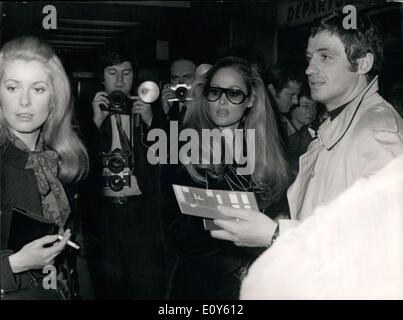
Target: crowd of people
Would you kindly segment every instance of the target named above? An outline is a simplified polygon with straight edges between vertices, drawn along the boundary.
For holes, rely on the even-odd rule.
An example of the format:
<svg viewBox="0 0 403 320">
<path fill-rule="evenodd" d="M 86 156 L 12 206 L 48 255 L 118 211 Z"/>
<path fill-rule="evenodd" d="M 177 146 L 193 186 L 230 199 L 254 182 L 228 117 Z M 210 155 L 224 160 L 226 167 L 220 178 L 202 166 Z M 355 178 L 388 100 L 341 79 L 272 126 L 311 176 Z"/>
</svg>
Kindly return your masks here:
<svg viewBox="0 0 403 320">
<path fill-rule="evenodd" d="M 289 64 L 277 63 L 266 68 L 247 57 L 223 56 L 201 71 L 191 59 L 184 57 L 171 61 L 169 82 L 162 86 L 159 98 L 152 102 L 137 94 L 136 79 L 140 68 L 133 53 L 119 47 L 108 49 L 100 59 L 98 74 L 102 90 L 93 94 L 90 119 L 75 119 L 69 80 L 59 58 L 48 44 L 34 37 L 19 37 L 5 44 L 0 51 L 0 286 L 2 299 L 190 299 L 373 298 L 403 297 L 402 251 L 401 230 L 403 206 L 399 197 L 401 178 L 392 179 L 390 193 L 387 185 L 392 168 L 402 176 L 403 128 L 399 100 L 387 101 L 378 92 L 378 76 L 382 68 L 383 46 L 379 29 L 369 18 L 360 13 L 355 30 L 344 30 L 342 14 L 331 14 L 312 26 L 305 54 L 307 62 L 305 73 Z M 219 217 L 209 221 L 208 229 L 204 217 L 183 214 L 172 185 L 206 189 L 254 193 L 259 210 L 218 204 Z M 160 156 L 147 137 L 155 128 L 168 133 L 168 163 L 149 162 L 149 155 Z M 176 149 L 170 128 L 174 123 L 181 132 L 191 132 L 199 143 L 189 148 L 184 139 Z M 56 267 L 56 287 L 43 287 L 47 276 L 42 269 L 48 266 Z M 90 277 L 83 280 L 76 260 L 83 257 Z M 206 131 L 219 133 L 221 144 L 213 139 L 203 140 Z M 380 243 L 373 254 L 370 238 L 374 233 Z M 181 162 L 185 145 L 191 154 L 188 163 Z M 363 215 L 370 204 L 379 209 Z M 394 205 L 387 205 L 387 199 L 395 199 Z M 240 131 L 242 139 L 232 138 Z M 373 190 L 380 185 L 383 192 Z M 81 249 L 73 248 L 76 241 Z"/>
</svg>

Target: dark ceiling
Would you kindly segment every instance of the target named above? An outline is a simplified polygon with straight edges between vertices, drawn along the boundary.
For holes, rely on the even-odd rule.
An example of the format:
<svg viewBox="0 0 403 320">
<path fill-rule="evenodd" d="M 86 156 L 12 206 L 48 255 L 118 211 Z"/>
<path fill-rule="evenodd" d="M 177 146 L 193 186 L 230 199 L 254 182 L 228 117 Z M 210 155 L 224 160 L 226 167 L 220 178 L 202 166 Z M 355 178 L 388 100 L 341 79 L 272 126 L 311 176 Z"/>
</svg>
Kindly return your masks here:
<svg viewBox="0 0 403 320">
<path fill-rule="evenodd" d="M 266 2 L 258 1 L 236 1 L 169 1 L 43 1 L 3 2 L 2 37 L 2 43 L 16 36 L 26 34 L 37 35 L 47 40 L 72 69 L 87 69 L 91 67 L 99 54 L 103 52 L 106 45 L 114 45 L 121 44 L 134 48 L 142 66 L 149 67 L 165 62 L 156 60 L 158 42 L 162 51 L 167 50 L 165 54 L 169 60 L 177 56 L 193 56 L 194 60 L 206 61 L 207 57 L 211 59 L 213 54 L 228 41 L 230 29 L 230 21 L 234 19 L 242 19 L 257 22 L 274 21 L 275 12 L 275 1 Z M 45 30 L 42 25 L 42 21 L 48 15 L 42 12 L 43 8 L 50 4 L 56 8 L 57 16 L 57 30 Z M 168 41 L 170 46 L 164 48 Z"/>
<path fill-rule="evenodd" d="M 213 62 L 215 58 L 230 48 L 240 46 L 250 48 L 260 42 L 260 48 L 267 51 L 276 46 L 271 42 L 270 34 L 275 33 L 278 0 L 256 1 L 239 0 L 231 1 L 194 1 L 32 1 L 2 2 L 1 39 L 3 43 L 14 37 L 25 34 L 37 35 L 47 40 L 57 51 L 69 71 L 90 71 L 96 68 L 97 57 L 105 51 L 105 47 L 122 45 L 131 49 L 135 52 L 142 68 L 155 68 L 166 70 L 170 60 L 185 55 L 198 63 Z M 382 26 L 386 41 L 387 61 L 395 71 L 403 53 L 400 26 L 401 16 L 398 4 L 383 2 L 371 13 L 375 13 Z M 307 26 L 278 31 L 277 48 L 280 60 L 304 61 L 304 55 L 296 53 L 304 51 L 306 40 Z M 51 4 L 57 9 L 57 30 L 45 30 L 41 24 L 46 15 L 42 12 L 44 6 Z"/>
</svg>

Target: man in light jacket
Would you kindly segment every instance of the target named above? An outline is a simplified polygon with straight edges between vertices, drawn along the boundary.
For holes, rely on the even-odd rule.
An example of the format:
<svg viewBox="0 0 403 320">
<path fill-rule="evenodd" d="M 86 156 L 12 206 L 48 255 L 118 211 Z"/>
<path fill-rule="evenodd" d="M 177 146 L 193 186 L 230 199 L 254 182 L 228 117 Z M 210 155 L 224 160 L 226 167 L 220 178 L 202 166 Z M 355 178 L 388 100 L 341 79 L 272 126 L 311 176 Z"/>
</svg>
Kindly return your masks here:
<svg viewBox="0 0 403 320">
<path fill-rule="evenodd" d="M 323 19 L 312 28 L 306 52 L 306 57 L 309 65 L 306 70 L 313 99 L 324 104 L 331 116 L 318 129 L 318 138 L 311 143 L 307 151 L 300 159 L 300 168 L 298 176 L 288 191 L 288 197 L 291 214 L 291 219 L 274 221 L 263 214 L 255 211 L 236 209 L 225 207 L 219 208 L 223 213 L 234 220 L 215 220 L 216 224 L 224 230 L 211 231 L 213 237 L 230 241 L 243 246 L 270 246 L 277 236 L 313 214 L 314 209 L 331 201 L 354 183 L 358 178 L 370 176 L 403 153 L 403 121 L 393 107 L 378 94 L 378 75 L 381 69 L 383 52 L 383 47 L 379 31 L 369 18 L 361 14 L 357 16 L 357 29 L 343 29 L 344 15 L 334 14 Z"/>
</svg>

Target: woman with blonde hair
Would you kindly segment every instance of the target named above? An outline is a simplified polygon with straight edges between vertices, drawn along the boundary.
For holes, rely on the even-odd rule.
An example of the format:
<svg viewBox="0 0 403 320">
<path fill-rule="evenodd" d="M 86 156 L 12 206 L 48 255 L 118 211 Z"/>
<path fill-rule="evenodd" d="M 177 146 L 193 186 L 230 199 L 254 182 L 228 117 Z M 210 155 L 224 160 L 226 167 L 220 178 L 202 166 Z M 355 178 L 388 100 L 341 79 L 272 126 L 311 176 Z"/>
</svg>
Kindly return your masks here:
<svg viewBox="0 0 403 320">
<path fill-rule="evenodd" d="M 271 106 L 262 80 L 257 70 L 244 59 L 236 57 L 227 57 L 220 60 L 208 71 L 206 75 L 193 83 L 193 100 L 188 104 L 189 111 L 185 118 L 185 126 L 196 130 L 202 138 L 202 129 L 218 129 L 222 130 L 226 128 L 244 130 L 244 136 L 248 136 L 247 131 L 253 129 L 255 139 L 246 142 L 255 144 L 256 153 L 249 158 L 255 161 L 255 170 L 251 175 L 255 185 L 260 189 L 266 190 L 266 194 L 275 199 L 287 188 L 287 166 L 279 140 L 279 136 L 273 110 Z M 214 103 L 219 104 L 224 95 L 221 89 L 210 85 L 215 74 L 222 69 L 229 69 L 238 74 L 245 84 L 247 93 L 234 87 L 233 91 L 226 91 L 225 95 L 230 95 L 228 103 L 236 115 L 231 120 L 231 115 L 226 117 L 225 112 L 213 110 L 214 106 L 209 107 Z M 206 182 L 205 178 L 200 175 L 199 169 L 207 171 L 208 175 L 215 179 L 223 178 L 224 163 L 206 165 L 193 163 L 186 168 L 195 180 Z M 212 145 L 205 146 L 201 143 L 201 147 L 207 147 L 213 152 Z M 231 103 L 231 96 L 234 102 L 239 98 L 240 103 Z"/>
<path fill-rule="evenodd" d="M 88 168 L 88 158 L 86 150 L 74 131 L 72 125 L 72 109 L 70 84 L 61 62 L 49 45 L 34 37 L 19 37 L 5 44 L 0 52 L 0 174 L 1 181 L 0 214 L 1 237 L 0 241 L 1 291 L 3 299 L 49 299 L 68 298 L 71 293 L 68 276 L 61 281 L 63 268 L 68 268 L 65 263 L 69 253 L 66 246 L 72 232 L 66 228 L 70 221 L 70 204 L 63 185 L 77 181 L 86 175 Z M 55 264 L 58 281 L 55 290 L 45 290 L 42 285 L 43 267 Z M 58 234 L 62 236 L 62 240 L 58 241 Z"/>
<path fill-rule="evenodd" d="M 254 192 L 260 209 L 263 212 L 278 201 L 288 186 L 288 169 L 283 154 L 273 112 L 262 80 L 256 69 L 246 60 L 236 57 L 226 57 L 219 60 L 201 77 L 192 84 L 192 100 L 189 104 L 184 122 L 185 128 L 195 130 L 200 140 L 199 154 L 191 157 L 191 161 L 185 165 L 185 169 L 172 176 L 176 184 L 191 185 L 210 189 L 244 191 Z M 260 252 L 242 249 L 230 242 L 213 239 L 208 231 L 203 229 L 203 219 L 180 214 L 176 210 L 176 214 L 171 215 L 172 222 L 168 229 L 168 237 L 170 248 L 178 256 L 171 276 L 171 287 L 170 298 L 211 299 L 237 299 L 240 281 L 249 265 Z M 217 129 L 225 140 L 220 149 L 210 140 L 206 141 L 202 138 L 206 130 L 210 132 Z M 236 138 L 237 132 L 243 134 L 241 139 Z M 243 163 L 242 158 L 246 153 L 247 162 Z M 166 205 L 178 210 L 175 204 Z"/>
</svg>

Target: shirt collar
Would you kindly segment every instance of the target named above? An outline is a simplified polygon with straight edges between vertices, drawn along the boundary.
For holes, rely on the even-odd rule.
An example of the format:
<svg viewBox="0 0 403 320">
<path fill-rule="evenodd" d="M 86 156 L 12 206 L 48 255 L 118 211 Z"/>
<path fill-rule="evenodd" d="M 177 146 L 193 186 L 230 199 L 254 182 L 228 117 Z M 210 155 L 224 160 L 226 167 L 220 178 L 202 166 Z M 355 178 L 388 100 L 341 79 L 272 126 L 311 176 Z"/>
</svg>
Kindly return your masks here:
<svg viewBox="0 0 403 320">
<path fill-rule="evenodd" d="M 344 135 L 348 129 L 351 124 L 360 105 L 363 100 L 371 96 L 377 92 L 379 88 L 378 83 L 378 76 L 376 76 L 368 85 L 365 89 L 361 91 L 358 95 L 345 105 L 338 108 L 342 108 L 337 115 L 337 119 L 333 118 L 334 121 L 329 117 L 320 127 L 318 131 L 318 136 L 320 140 L 326 149 L 330 150 Z"/>
<path fill-rule="evenodd" d="M 345 104 L 333 110 L 328 112 L 331 122 L 332 121 L 341 113 L 348 104 L 348 103 Z"/>
</svg>

